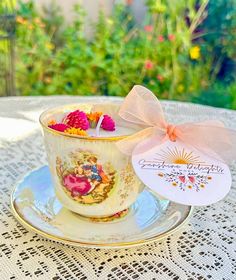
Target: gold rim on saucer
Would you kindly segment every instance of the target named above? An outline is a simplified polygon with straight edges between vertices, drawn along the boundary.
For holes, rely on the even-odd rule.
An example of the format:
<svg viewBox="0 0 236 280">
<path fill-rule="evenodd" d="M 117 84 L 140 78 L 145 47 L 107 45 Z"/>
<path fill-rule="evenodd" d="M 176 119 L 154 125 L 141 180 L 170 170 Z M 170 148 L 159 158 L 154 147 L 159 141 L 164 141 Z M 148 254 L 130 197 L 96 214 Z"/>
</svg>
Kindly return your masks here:
<svg viewBox="0 0 236 280">
<path fill-rule="evenodd" d="M 174 233 L 188 221 L 193 211 L 193 207 L 173 203 L 166 200 L 160 200 L 151 192 L 146 189 L 139 196 L 137 200 L 131 208 L 127 215 L 114 221 L 102 222 L 97 223 L 88 219 L 83 219 L 78 215 L 62 207 L 60 203 L 56 198 L 52 185 L 48 166 L 44 166 L 31 172 L 16 183 L 11 195 L 11 206 L 14 215 L 20 223 L 28 229 L 44 237 L 54 241 L 69 245 L 81 247 L 104 248 L 121 248 L 141 245 L 160 240 Z"/>
</svg>

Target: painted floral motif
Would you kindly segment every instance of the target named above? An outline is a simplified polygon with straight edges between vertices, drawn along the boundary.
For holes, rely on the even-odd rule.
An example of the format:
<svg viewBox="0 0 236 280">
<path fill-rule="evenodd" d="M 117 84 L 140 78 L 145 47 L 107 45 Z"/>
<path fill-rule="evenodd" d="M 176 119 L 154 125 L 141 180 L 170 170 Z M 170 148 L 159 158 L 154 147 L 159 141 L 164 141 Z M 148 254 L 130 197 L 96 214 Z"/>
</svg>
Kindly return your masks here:
<svg viewBox="0 0 236 280">
<path fill-rule="evenodd" d="M 121 177 L 121 181 L 125 186 L 125 188 L 121 188 L 118 192 L 119 195 L 121 199 L 120 202 L 120 206 L 122 206 L 126 199 L 129 195 L 129 193 L 133 191 L 133 186 L 135 186 L 135 178 L 133 169 L 131 163 L 128 163 L 126 167 L 125 168 L 121 170 L 120 177 Z"/>
<path fill-rule="evenodd" d="M 205 187 L 209 182 L 212 178 L 211 176 L 203 175 L 201 175 L 197 173 L 189 173 L 186 175 L 181 172 L 177 171 L 174 171 L 170 173 L 159 172 L 158 175 L 160 177 L 164 177 L 162 178 L 166 180 L 165 181 L 170 183 L 173 187 L 177 187 L 181 189 L 179 190 L 185 191 L 186 189 L 193 190 L 197 192 L 205 188 Z"/>
<path fill-rule="evenodd" d="M 164 178 L 166 182 L 169 182 L 173 187 L 177 187 L 183 191 L 189 190 L 193 190 L 197 192 L 206 187 L 206 186 L 212 178 L 211 176 L 207 175 L 202 175 L 198 173 L 194 172 L 184 172 L 184 173 L 180 170 L 174 170 L 170 172 L 159 172 L 157 175 Z M 177 147 L 172 148 L 168 147 L 166 150 L 162 150 L 157 154 L 159 162 L 172 163 L 179 165 L 195 164 L 205 164 L 205 162 L 201 160 L 200 156 L 195 155 L 193 151 L 187 152 L 184 147 L 180 149 Z"/>
<path fill-rule="evenodd" d="M 65 192 L 73 199 L 80 203 L 85 204 L 89 204 L 100 203 L 106 199 L 113 188 L 115 183 L 116 172 L 112 166 L 111 163 L 107 162 L 103 164 L 99 162 L 97 155 L 94 154 L 88 151 L 82 151 L 78 150 L 78 151 L 71 153 L 68 160 L 63 161 L 60 157 L 57 157 L 56 166 L 57 174 L 59 178 Z"/>
</svg>

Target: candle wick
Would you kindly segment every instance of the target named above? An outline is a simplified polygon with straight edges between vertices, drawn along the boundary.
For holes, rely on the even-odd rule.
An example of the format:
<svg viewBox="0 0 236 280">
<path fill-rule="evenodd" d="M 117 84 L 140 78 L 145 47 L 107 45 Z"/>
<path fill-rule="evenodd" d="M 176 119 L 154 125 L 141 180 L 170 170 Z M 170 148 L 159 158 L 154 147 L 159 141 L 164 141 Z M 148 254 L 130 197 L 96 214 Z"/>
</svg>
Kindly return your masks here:
<svg viewBox="0 0 236 280">
<path fill-rule="evenodd" d="M 104 118 L 104 115 L 101 115 L 97 124 L 96 128 L 96 132 L 94 133 L 96 133 L 96 137 L 100 136 L 99 135 L 101 125 Z"/>
</svg>

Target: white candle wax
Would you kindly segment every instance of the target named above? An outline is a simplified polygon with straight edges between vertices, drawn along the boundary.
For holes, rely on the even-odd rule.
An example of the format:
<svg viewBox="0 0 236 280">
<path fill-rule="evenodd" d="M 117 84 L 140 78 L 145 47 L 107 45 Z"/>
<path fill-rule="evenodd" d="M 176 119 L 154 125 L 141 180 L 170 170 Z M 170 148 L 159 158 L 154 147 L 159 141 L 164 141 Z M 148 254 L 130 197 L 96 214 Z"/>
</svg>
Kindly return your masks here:
<svg viewBox="0 0 236 280">
<path fill-rule="evenodd" d="M 139 129 L 140 128 L 134 125 L 133 126 L 129 124 L 130 126 L 124 121 L 123 120 L 119 120 L 117 124 L 117 119 L 115 118 L 111 115 L 115 122 L 115 130 L 113 131 L 104 130 L 104 129 L 100 127 L 96 132 L 96 128 L 89 128 L 86 132 L 89 136 L 94 137 L 100 137 L 104 138 L 105 137 L 110 138 L 108 137 L 127 136 L 136 133 Z M 49 117 L 47 122 L 48 122 L 52 119 L 55 119 L 57 123 L 61 123 L 64 119 L 72 110 L 70 111 L 62 112 Z"/>
<path fill-rule="evenodd" d="M 121 136 L 125 136 L 130 135 L 138 131 L 134 129 L 129 127 L 121 126 L 116 126 L 114 131 L 107 131 L 101 128 L 99 129 L 99 133 L 100 134 L 96 135 L 96 129 L 94 128 L 90 128 L 86 131 L 90 136 L 103 137 L 110 137 Z"/>
</svg>

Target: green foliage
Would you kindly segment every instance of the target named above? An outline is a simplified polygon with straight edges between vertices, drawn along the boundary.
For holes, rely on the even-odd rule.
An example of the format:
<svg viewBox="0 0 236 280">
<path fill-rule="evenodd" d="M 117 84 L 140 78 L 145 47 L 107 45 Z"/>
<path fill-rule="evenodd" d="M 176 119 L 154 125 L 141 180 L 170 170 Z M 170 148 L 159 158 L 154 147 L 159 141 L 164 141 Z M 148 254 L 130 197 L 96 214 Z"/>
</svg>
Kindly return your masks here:
<svg viewBox="0 0 236 280">
<path fill-rule="evenodd" d="M 193 96 L 192 101 L 192 102 L 197 103 L 201 103 L 207 105 L 213 105 L 217 107 L 222 107 L 236 109 L 236 83 L 233 83 L 227 87 L 221 82 L 216 82 L 209 88 L 200 92 L 200 94 Z"/>
<path fill-rule="evenodd" d="M 15 9 L 15 0 L 2 0 L 0 3 L 0 96 L 7 94 L 12 94 L 14 86 L 13 85 L 13 63 L 11 59 L 11 55 L 13 54 L 13 48 L 15 29 L 15 17 L 14 13 Z"/>
<path fill-rule="evenodd" d="M 214 69 L 218 69 L 212 73 L 219 76 L 227 82 L 235 80 L 235 72 L 233 68 L 235 67 L 236 55 L 236 0 L 218 0 L 216 1 L 210 1 L 208 5 L 208 15 L 200 27 L 203 31 L 201 35 L 202 37 L 202 41 L 201 43 L 206 45 L 207 52 L 212 54 Z"/>
<path fill-rule="evenodd" d="M 61 94 L 86 95 L 92 94 L 125 96 L 134 84 L 143 84 L 155 92 L 161 98 L 184 100 L 204 100 L 196 97 L 209 90 L 217 78 L 218 70 L 213 74 L 214 59 L 207 53 L 213 49 L 209 48 L 206 40 L 196 40 L 199 26 L 203 24 L 206 17 L 206 8 L 208 1 L 198 1 L 200 7 L 196 7 L 196 1 L 172 0 L 159 1 L 147 0 L 148 12 L 141 27 L 136 25 L 130 7 L 119 4 L 115 5 L 112 17 L 105 17 L 101 11 L 98 22 L 94 26 L 94 36 L 91 41 L 87 40 L 84 33 L 85 12 L 78 4 L 74 9 L 75 16 L 73 22 L 69 25 L 64 25 L 60 12 L 55 5 L 49 9 L 45 9 L 43 19 L 37 12 L 32 1 L 19 5 L 17 20 L 18 24 L 17 33 L 17 88 L 22 95 Z"/>
<path fill-rule="evenodd" d="M 236 4 L 235 0 L 218 0 L 216 1 L 210 1 L 208 7 L 208 17 L 206 18 L 201 26 L 204 30 L 205 33 L 203 38 L 214 50 L 218 55 L 223 53 L 223 54 L 227 55 L 232 58 L 236 58 L 236 31 L 235 33 L 236 27 Z"/>
<path fill-rule="evenodd" d="M 52 1 L 46 6 L 41 7 L 43 8 L 44 19 L 43 19 L 46 25 L 46 32 L 51 35 L 52 39 L 52 41 L 56 47 L 59 47 L 63 45 L 64 41 L 63 35 L 62 33 L 63 29 L 64 19 L 61 13 L 61 11 L 59 7 L 57 5 L 55 0 Z"/>
<path fill-rule="evenodd" d="M 0 15 L 7 15 L 13 13 L 15 10 L 16 0 L 1 0 L 0 5 Z"/>
</svg>

